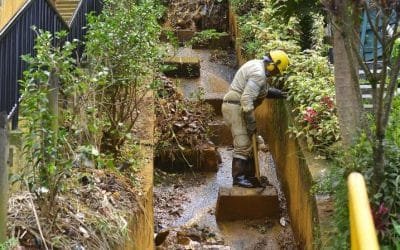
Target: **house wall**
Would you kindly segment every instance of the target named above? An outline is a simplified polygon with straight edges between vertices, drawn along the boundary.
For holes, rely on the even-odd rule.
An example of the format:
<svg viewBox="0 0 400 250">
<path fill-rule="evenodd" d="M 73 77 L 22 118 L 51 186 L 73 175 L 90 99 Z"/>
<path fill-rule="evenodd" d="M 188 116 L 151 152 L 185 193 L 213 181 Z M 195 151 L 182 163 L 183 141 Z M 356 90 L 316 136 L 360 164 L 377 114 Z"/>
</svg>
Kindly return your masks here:
<svg viewBox="0 0 400 250">
<path fill-rule="evenodd" d="M 0 30 L 7 24 L 10 19 L 14 16 L 27 0 L 0 0 Z"/>
</svg>

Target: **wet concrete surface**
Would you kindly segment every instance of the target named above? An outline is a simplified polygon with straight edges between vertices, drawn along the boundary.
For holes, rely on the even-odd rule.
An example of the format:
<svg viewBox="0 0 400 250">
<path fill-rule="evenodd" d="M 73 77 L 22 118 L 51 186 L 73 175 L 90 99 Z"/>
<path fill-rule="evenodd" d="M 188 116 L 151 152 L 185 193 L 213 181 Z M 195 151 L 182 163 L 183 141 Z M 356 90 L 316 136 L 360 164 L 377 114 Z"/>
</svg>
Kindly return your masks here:
<svg viewBox="0 0 400 250">
<path fill-rule="evenodd" d="M 215 218 L 215 208 L 219 187 L 232 187 L 231 168 L 232 150 L 226 147 L 219 149 L 222 159 L 222 163 L 217 173 L 202 174 L 196 173 L 169 174 L 163 173 L 165 179 L 154 187 L 155 197 L 155 206 L 156 230 L 160 231 L 168 229 L 179 230 L 179 228 L 206 228 L 222 240 L 223 244 L 234 249 L 296 249 L 288 218 L 285 211 L 284 201 L 275 172 L 273 162 L 270 155 L 265 153 L 260 153 L 261 175 L 266 176 L 279 192 L 282 207 L 280 215 L 281 219 L 248 220 L 232 222 L 217 222 Z M 172 188 L 172 192 L 164 193 Z M 180 249 L 172 247 L 166 249 Z M 282 221 L 286 226 L 282 226 Z"/>
<path fill-rule="evenodd" d="M 212 98 L 222 98 L 227 91 L 236 71 L 232 62 L 236 60 L 234 56 L 230 54 L 227 54 L 221 58 L 214 61 L 212 59 L 217 52 L 215 52 L 208 50 L 201 50 L 182 47 L 176 52 L 175 56 L 188 56 L 192 57 L 196 56 L 200 58 L 200 73 L 201 77 L 188 79 L 184 78 L 176 78 L 175 80 L 185 96 L 190 98 L 194 93 L 198 92 L 199 88 L 204 88 L 205 99 Z"/>
</svg>

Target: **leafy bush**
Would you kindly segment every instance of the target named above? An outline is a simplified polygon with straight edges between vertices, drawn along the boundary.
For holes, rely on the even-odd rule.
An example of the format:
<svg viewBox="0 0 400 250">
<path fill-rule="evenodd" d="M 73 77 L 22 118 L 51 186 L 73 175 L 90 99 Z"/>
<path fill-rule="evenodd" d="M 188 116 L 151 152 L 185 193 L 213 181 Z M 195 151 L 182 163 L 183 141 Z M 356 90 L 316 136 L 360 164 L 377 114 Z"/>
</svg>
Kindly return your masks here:
<svg viewBox="0 0 400 250">
<path fill-rule="evenodd" d="M 68 132 L 64 127 L 58 127 L 58 117 L 57 115 L 58 103 L 51 103 L 50 100 L 53 94 L 58 95 L 59 90 L 56 86 L 60 84 L 67 90 L 75 85 L 74 76 L 74 60 L 72 55 L 77 44 L 68 42 L 63 45 L 53 46 L 53 44 L 60 44 L 67 34 L 63 32 L 56 33 L 54 38 L 51 33 L 35 29 L 38 36 L 34 47 L 37 54 L 33 57 L 29 55 L 23 56 L 24 61 L 28 63 L 29 69 L 24 72 L 24 77 L 21 83 L 21 93 L 24 97 L 21 105 L 21 109 L 24 145 L 24 154 L 26 162 L 30 164 L 29 171 L 33 165 L 33 172 L 29 177 L 28 183 L 30 190 L 35 192 L 48 205 L 43 209 L 51 209 L 54 199 L 62 184 L 63 176 L 72 166 L 71 162 L 67 156 L 69 151 L 67 138 Z"/>
<path fill-rule="evenodd" d="M 332 220 L 335 229 L 328 236 L 328 241 L 325 243 L 328 248 L 327 249 L 350 249 L 350 230 L 348 204 L 347 176 L 353 171 L 364 172 L 365 169 L 372 164 L 371 152 L 372 152 L 371 146 L 365 135 L 360 137 L 358 142 L 352 147 L 347 150 L 337 149 L 336 156 L 332 161 L 333 165 L 329 170 L 328 174 L 322 178 L 320 182 L 315 185 L 318 193 L 330 194 L 333 198 L 334 204 L 334 212 Z"/>
<path fill-rule="evenodd" d="M 397 145 L 388 143 L 388 144 L 385 148 L 385 155 L 386 159 L 385 164 L 385 176 L 384 180 L 380 185 L 378 190 L 372 198 L 373 205 L 372 208 L 376 228 L 378 232 L 379 240 L 382 246 L 386 246 L 390 249 L 399 249 L 400 243 L 399 225 L 400 221 L 399 213 L 400 209 L 400 149 Z M 372 164 L 367 171 L 369 181 L 372 177 Z"/>
<path fill-rule="evenodd" d="M 372 143 L 368 140 L 366 135 L 361 135 L 357 143 L 352 147 L 346 151 L 338 150 L 335 159 L 335 167 L 330 170 L 330 174 L 318 185 L 319 192 L 326 192 L 332 194 L 334 199 L 335 207 L 334 221 L 337 229 L 330 238 L 330 244 L 336 249 L 348 249 L 349 245 L 349 225 L 348 212 L 347 189 L 346 178 L 352 171 L 362 172 L 365 178 L 367 187 L 371 187 L 372 174 L 374 163 L 372 151 Z M 396 145 L 388 141 L 385 150 L 385 155 L 386 159 L 385 166 L 385 177 L 378 190 L 374 196 L 370 198 L 373 217 L 382 249 L 398 249 L 398 245 L 400 240 L 399 227 L 400 220 L 398 213 L 400 206 L 400 148 Z"/>
<path fill-rule="evenodd" d="M 240 16 L 241 16 L 245 15 L 249 13 L 253 13 L 255 14 L 261 10 L 264 6 L 263 1 L 259 0 L 252 0 L 248 1 L 238 0 L 231 0 L 231 3 L 236 13 Z"/>
<path fill-rule="evenodd" d="M 5 241 L 5 242 L 0 244 L 0 250 L 6 250 L 15 249 L 18 245 L 18 239 L 16 238 L 11 238 Z"/>
<path fill-rule="evenodd" d="M 398 96 L 393 99 L 393 102 L 392 109 L 391 113 L 387 130 L 387 136 L 388 140 L 393 141 L 396 145 L 400 147 L 400 97 Z"/>
<path fill-rule="evenodd" d="M 105 85 L 98 86 L 99 100 L 97 105 L 106 116 L 105 126 L 103 128 L 103 137 L 101 151 L 111 153 L 118 157 L 119 152 L 139 117 L 141 106 L 146 95 L 157 83 L 154 79 L 154 75 L 157 71 L 163 55 L 159 40 L 161 29 L 158 20 L 162 15 L 162 8 L 157 5 L 155 1 L 142 1 L 138 3 L 134 0 L 108 0 L 103 11 L 99 16 L 89 16 L 89 30 L 87 36 L 86 53 L 91 70 L 97 71 L 107 67 L 109 73 L 106 77 Z"/>
<path fill-rule="evenodd" d="M 295 56 L 292 60 L 292 64 L 290 68 L 290 74 L 285 83 L 286 88 L 288 88 L 289 92 L 288 100 L 292 102 L 294 107 L 295 123 L 289 130 L 296 136 L 305 138 L 309 149 L 319 152 L 325 155 L 329 154 L 329 146 L 339 140 L 339 124 L 337 119 L 334 98 L 335 89 L 331 70 L 328 65 L 325 57 L 321 57 L 319 54 L 312 51 L 308 51 Z"/>
</svg>

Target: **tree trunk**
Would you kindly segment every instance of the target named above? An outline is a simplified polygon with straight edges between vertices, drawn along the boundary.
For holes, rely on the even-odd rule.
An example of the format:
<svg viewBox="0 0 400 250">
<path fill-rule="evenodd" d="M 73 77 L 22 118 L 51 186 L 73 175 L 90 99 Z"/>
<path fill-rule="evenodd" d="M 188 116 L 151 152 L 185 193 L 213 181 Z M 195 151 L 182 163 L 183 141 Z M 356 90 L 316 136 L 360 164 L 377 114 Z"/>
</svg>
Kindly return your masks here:
<svg viewBox="0 0 400 250">
<path fill-rule="evenodd" d="M 335 0 L 337 15 L 334 15 L 334 21 L 340 30 L 336 29 L 334 31 L 334 44 L 333 48 L 334 60 L 334 71 L 336 95 L 337 110 L 343 144 L 346 147 L 350 146 L 355 140 L 362 125 L 362 106 L 361 95 L 358 80 L 358 63 L 354 53 L 348 46 L 346 49 L 346 39 L 354 39 L 352 36 L 354 26 L 352 20 L 349 20 L 348 7 L 345 0 Z"/>
<path fill-rule="evenodd" d="M 372 183 L 373 193 L 376 193 L 378 190 L 380 185 L 384 180 L 384 168 L 385 164 L 384 149 L 384 136 L 381 136 L 381 137 L 377 139 L 373 147 L 374 168 L 373 170 L 374 174 L 373 175 L 373 179 Z"/>
</svg>

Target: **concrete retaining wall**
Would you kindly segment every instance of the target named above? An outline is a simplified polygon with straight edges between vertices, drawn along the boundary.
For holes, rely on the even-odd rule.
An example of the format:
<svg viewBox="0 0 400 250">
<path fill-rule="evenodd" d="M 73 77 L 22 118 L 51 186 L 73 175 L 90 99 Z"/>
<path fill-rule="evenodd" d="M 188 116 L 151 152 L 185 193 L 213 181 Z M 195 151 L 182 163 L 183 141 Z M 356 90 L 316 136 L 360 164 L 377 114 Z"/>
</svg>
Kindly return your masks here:
<svg viewBox="0 0 400 250">
<path fill-rule="evenodd" d="M 130 233 L 124 245 L 123 249 L 128 250 L 133 250 L 154 249 L 154 224 L 153 201 L 153 150 L 151 146 L 147 146 L 143 148 L 142 152 L 146 155 L 146 159 L 144 163 L 144 167 L 141 172 L 140 176 L 141 175 L 143 179 L 142 192 L 138 197 L 139 212 L 132 214 L 129 220 L 129 225 Z"/>
<path fill-rule="evenodd" d="M 152 94 L 146 96 L 145 104 L 152 104 L 147 107 L 142 107 L 142 115 L 140 118 L 140 128 L 143 134 L 143 139 L 140 140 L 141 148 L 141 152 L 144 157 L 141 163 L 143 167 L 140 172 L 139 175 L 142 181 L 142 186 L 141 193 L 138 193 L 138 204 L 139 208 L 138 212 L 132 214 L 129 220 L 129 225 L 130 233 L 125 244 L 123 249 L 128 250 L 135 250 L 154 249 L 154 223 L 153 200 L 153 185 L 154 157 L 154 137 L 155 115 L 153 106 L 154 98 Z"/>
<path fill-rule="evenodd" d="M 289 123 L 289 113 L 288 115 L 285 101 L 279 100 L 265 100 L 263 104 L 255 110 L 258 124 L 258 130 L 266 140 L 268 144 L 276 166 L 277 174 L 285 194 L 292 228 L 301 249 L 318 249 L 317 245 L 319 232 L 318 227 L 318 216 L 315 196 L 311 192 L 311 188 L 313 183 L 311 174 L 305 157 L 295 138 L 291 138 L 287 131 Z"/>
</svg>

